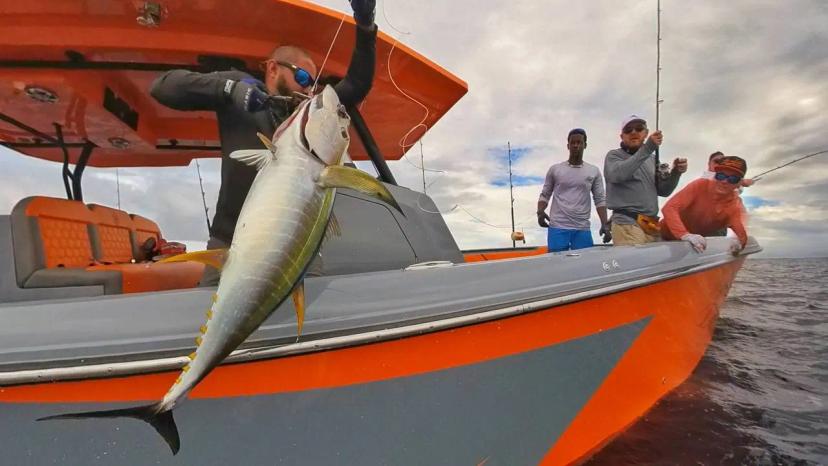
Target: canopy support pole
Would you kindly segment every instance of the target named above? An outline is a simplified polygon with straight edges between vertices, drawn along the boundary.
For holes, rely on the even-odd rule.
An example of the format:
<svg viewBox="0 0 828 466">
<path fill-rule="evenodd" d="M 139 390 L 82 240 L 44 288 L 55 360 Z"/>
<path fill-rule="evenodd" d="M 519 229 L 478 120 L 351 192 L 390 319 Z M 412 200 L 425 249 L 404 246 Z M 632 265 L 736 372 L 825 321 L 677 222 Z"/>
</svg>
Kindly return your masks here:
<svg viewBox="0 0 828 466">
<path fill-rule="evenodd" d="M 62 167 L 62 174 L 64 186 L 66 191 L 67 199 L 72 200 L 74 199 L 72 186 L 70 186 L 70 178 L 74 183 L 74 178 L 69 166 L 69 152 L 65 145 L 61 125 L 54 123 L 57 137 L 57 143 L 61 150 L 64 157 Z"/>
<path fill-rule="evenodd" d="M 82 175 L 88 163 L 89 157 L 90 159 L 93 150 L 96 146 L 92 142 L 87 142 L 84 146 L 79 157 L 72 175 L 74 200 L 83 201 L 81 182 Z"/>
<path fill-rule="evenodd" d="M 380 151 L 364 119 L 358 109 L 354 106 L 349 106 L 347 110 L 350 116 L 355 129 L 368 155 L 373 163 L 381 181 L 394 185 L 398 185 L 392 173 Z"/>
<path fill-rule="evenodd" d="M 0 120 L 10 124 L 30 134 L 37 141 L 29 143 L 17 143 L 0 141 L 0 144 L 13 150 L 26 147 L 39 148 L 60 148 L 63 154 L 62 175 L 67 199 L 82 201 L 82 195 L 81 178 L 91 156 L 92 151 L 97 147 L 93 142 L 86 140 L 82 143 L 66 143 L 63 137 L 62 125 L 54 123 L 57 138 L 53 137 L 0 112 Z M 75 164 L 74 172 L 69 168 L 70 158 L 68 149 L 73 147 L 81 147 L 81 152 Z"/>
</svg>

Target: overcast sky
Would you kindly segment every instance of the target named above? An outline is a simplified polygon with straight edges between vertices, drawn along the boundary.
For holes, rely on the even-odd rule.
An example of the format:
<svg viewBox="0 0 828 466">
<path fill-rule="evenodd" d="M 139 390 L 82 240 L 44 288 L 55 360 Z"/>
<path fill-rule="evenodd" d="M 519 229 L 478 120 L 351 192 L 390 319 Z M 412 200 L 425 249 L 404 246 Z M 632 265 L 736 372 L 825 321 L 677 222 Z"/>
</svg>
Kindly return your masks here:
<svg viewBox="0 0 828 466">
<path fill-rule="evenodd" d="M 548 166 L 566 159 L 565 136 L 572 127 L 584 127 L 589 135 L 585 160 L 602 168 L 605 154 L 618 145 L 621 120 L 633 112 L 655 124 L 656 0 L 569 2 L 550 0 L 412 2 L 400 0 L 378 0 L 377 21 L 381 29 L 467 81 L 470 92 L 423 138 L 422 148 L 426 169 L 427 191 L 441 210 L 462 249 L 511 246 L 506 144 L 511 142 L 515 181 L 515 217 L 530 244 L 545 244 L 545 230 L 535 224 L 535 204 Z M 718 150 L 747 159 L 750 176 L 808 153 L 828 149 L 828 2 L 823 0 L 663 1 L 662 23 L 661 127 L 666 135 L 661 158 L 688 157 L 690 166 L 678 189 L 702 174 L 709 153 Z M 828 153 L 771 174 L 742 194 L 750 213 L 749 231 L 765 248 L 764 257 L 828 257 Z M 194 163 L 191 167 L 119 170 L 121 208 L 155 219 L 168 238 L 202 245 L 208 235 Z M 0 148 L 0 211 L 8 212 L 19 199 L 32 194 L 64 196 L 59 165 L 17 156 Z M 116 205 L 115 169 L 87 169 L 84 175 L 85 201 Z M 389 164 L 402 185 L 422 192 L 419 146 L 412 148 L 407 159 Z M 219 187 L 218 161 L 200 162 L 211 213 Z M 325 0 L 317 3 L 340 10 L 349 9 L 346 0 Z M 593 231 L 597 241 L 598 223 L 594 218 Z"/>
</svg>

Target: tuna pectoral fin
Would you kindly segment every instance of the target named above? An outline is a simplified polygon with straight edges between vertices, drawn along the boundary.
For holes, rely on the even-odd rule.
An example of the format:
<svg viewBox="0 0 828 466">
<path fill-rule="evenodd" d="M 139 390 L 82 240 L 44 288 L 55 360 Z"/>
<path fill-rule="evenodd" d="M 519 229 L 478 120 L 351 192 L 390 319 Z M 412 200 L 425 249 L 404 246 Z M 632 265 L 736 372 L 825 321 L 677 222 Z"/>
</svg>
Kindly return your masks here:
<svg viewBox="0 0 828 466">
<path fill-rule="evenodd" d="M 304 280 L 302 280 L 293 288 L 292 295 L 297 318 L 297 324 L 298 330 L 297 341 L 301 334 L 304 321 L 305 305 Z"/>
<path fill-rule="evenodd" d="M 104 418 L 113 418 L 128 417 L 142 420 L 148 423 L 159 433 L 169 446 L 174 456 L 180 450 L 180 439 L 177 427 L 171 410 L 158 412 L 158 404 L 142 406 L 137 407 L 104 411 L 96 411 L 66 414 L 44 417 L 36 421 L 79 419 Z"/>
<path fill-rule="evenodd" d="M 263 168 L 274 159 L 274 153 L 269 150 L 238 150 L 231 153 L 229 157 L 233 159 L 256 168 L 256 170 L 260 170 Z"/>
<path fill-rule="evenodd" d="M 379 181 L 367 173 L 360 170 L 344 166 L 335 165 L 326 167 L 322 172 L 320 176 L 320 186 L 327 188 L 349 188 L 374 197 L 388 204 L 404 215 L 399 205 L 385 186 Z"/>
<path fill-rule="evenodd" d="M 227 257 L 228 249 L 208 249 L 210 250 L 197 251 L 189 253 L 181 254 L 160 260 L 160 263 L 193 261 L 203 263 L 216 269 L 221 270 Z"/>
</svg>

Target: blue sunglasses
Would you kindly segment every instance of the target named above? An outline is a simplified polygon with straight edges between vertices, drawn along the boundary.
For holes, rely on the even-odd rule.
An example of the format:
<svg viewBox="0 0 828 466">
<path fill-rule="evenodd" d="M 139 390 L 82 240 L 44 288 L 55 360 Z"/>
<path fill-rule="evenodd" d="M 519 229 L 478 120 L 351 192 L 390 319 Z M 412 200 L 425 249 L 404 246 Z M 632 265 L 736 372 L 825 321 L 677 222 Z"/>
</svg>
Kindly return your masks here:
<svg viewBox="0 0 828 466">
<path fill-rule="evenodd" d="M 279 65 L 284 66 L 292 70 L 294 74 L 294 79 L 301 87 L 305 88 L 310 86 L 313 84 L 314 80 L 312 76 L 308 71 L 293 64 L 287 62 L 279 61 L 275 62 Z"/>
<path fill-rule="evenodd" d="M 726 181 L 731 184 L 737 184 L 741 181 L 742 177 L 735 175 L 728 175 L 722 172 L 715 172 L 715 179 L 719 181 Z"/>
</svg>

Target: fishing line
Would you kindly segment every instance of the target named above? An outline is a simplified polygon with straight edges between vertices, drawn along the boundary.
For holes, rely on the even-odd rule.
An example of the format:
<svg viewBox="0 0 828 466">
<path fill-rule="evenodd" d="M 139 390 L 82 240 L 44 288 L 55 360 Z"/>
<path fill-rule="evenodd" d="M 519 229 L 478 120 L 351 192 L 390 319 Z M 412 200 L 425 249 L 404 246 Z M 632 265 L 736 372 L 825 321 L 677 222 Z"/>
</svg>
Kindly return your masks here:
<svg viewBox="0 0 828 466">
<path fill-rule="evenodd" d="M 414 143 L 407 144 L 408 137 L 422 126 L 424 133 L 429 129 L 425 122 L 430 114 L 428 107 L 402 90 L 395 80 L 391 70 L 391 57 L 398 43 L 398 39 L 396 38 L 388 55 L 386 64 L 389 78 L 393 86 L 404 96 L 416 104 L 423 108 L 424 112 L 422 119 L 407 132 L 402 137 L 397 144 L 402 148 L 402 157 L 407 159 L 405 152 L 407 148 L 411 147 Z"/>
<path fill-rule="evenodd" d="M 340 32 L 345 21 L 346 17 L 346 13 L 343 12 L 339 25 L 333 38 L 330 44 L 321 66 L 316 75 L 316 78 L 312 87 L 310 95 L 314 95 L 317 87 L 318 82 L 320 78 L 334 46 Z"/>
<path fill-rule="evenodd" d="M 390 27 L 394 30 L 401 34 L 406 35 L 411 35 L 411 32 L 402 31 L 394 26 L 390 21 L 387 16 L 385 6 L 386 1 L 382 1 L 382 11 L 383 17 Z"/>
<path fill-rule="evenodd" d="M 399 42 L 398 38 L 394 36 L 394 42 L 388 54 L 386 62 L 386 67 L 389 79 L 392 84 L 397 91 L 406 98 L 413 102 L 424 110 L 424 114 L 420 121 L 408 130 L 398 141 L 398 145 L 401 149 L 401 158 L 424 174 L 425 171 L 442 174 L 426 186 L 424 182 L 424 191 L 442 178 L 446 172 L 445 170 L 429 169 L 417 164 L 409 159 L 405 151 L 415 143 L 408 143 L 408 137 L 421 127 L 424 135 L 428 130 L 428 126 L 425 124 L 431 112 L 427 106 L 404 91 L 398 84 L 394 78 L 391 67 L 391 58 Z M 386 2 L 382 1 L 382 14 L 384 19 L 393 30 L 402 35 L 411 35 L 410 31 L 403 31 L 393 25 L 389 19 L 385 7 Z M 422 211 L 426 213 L 437 214 L 441 214 L 441 211 L 432 211 L 423 207 L 421 203 L 421 199 L 426 193 L 422 193 L 417 199 L 417 207 Z M 449 213 L 458 208 L 457 204 L 445 213 Z M 420 138 L 421 156 L 422 159 L 422 141 Z"/>
<path fill-rule="evenodd" d="M 485 221 L 473 214 L 461 205 L 457 204 L 452 210 L 458 208 L 477 221 L 477 222 L 493 228 L 502 229 L 510 229 L 513 227 L 510 225 L 497 225 L 489 223 Z M 522 225 L 535 216 L 533 214 L 515 225 Z"/>
<path fill-rule="evenodd" d="M 459 207 L 459 204 L 455 204 L 452 208 L 447 211 L 443 212 L 439 211 L 440 210 L 435 211 L 431 211 L 423 207 L 420 200 L 424 197 L 428 197 L 423 193 L 418 193 L 417 202 L 417 207 L 422 211 L 426 213 L 434 214 L 438 214 L 445 215 L 451 213 Z"/>
<path fill-rule="evenodd" d="M 793 164 L 806 159 L 812 157 L 823 154 L 828 153 L 828 150 L 823 150 L 818 152 L 813 153 L 802 156 L 792 161 L 776 167 L 761 173 L 753 177 L 753 181 L 758 181 L 763 176 L 772 172 Z"/>
</svg>

